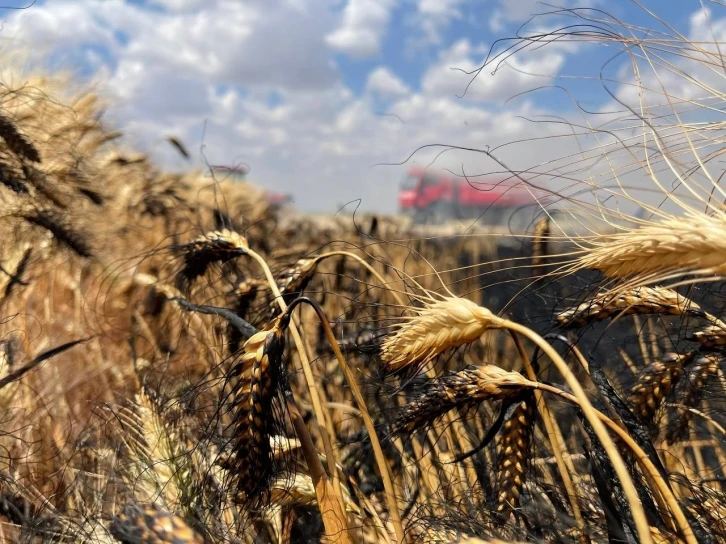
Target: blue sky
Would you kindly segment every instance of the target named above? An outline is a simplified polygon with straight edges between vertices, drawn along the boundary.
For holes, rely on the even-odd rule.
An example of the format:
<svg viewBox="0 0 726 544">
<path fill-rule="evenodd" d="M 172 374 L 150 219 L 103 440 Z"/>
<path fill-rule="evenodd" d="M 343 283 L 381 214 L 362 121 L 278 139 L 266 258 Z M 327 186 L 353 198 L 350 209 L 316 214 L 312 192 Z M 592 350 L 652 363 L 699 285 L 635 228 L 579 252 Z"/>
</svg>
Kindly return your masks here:
<svg viewBox="0 0 726 544">
<path fill-rule="evenodd" d="M 408 166 L 374 166 L 401 161 L 423 144 L 440 143 L 482 148 L 534 137 L 538 143 L 515 151 L 503 150 L 508 163 L 522 168 L 552 159 L 554 153 L 568 153 L 560 141 L 540 140 L 558 129 L 521 120 L 550 115 L 570 119 L 576 112 L 569 96 L 559 90 L 542 90 L 507 101 L 515 95 L 543 86 L 564 85 L 585 109 L 598 110 L 610 101 L 597 78 L 603 65 L 617 52 L 612 47 L 562 42 L 520 52 L 494 75 L 486 67 L 465 97 L 461 98 L 469 78 L 451 68 L 472 69 L 480 65 L 496 40 L 577 23 L 575 18 L 553 13 L 536 18 L 520 31 L 532 14 L 551 12 L 556 8 L 531 0 L 53 0 L 31 4 L 27 1 L 5 0 L 1 12 L 3 45 L 23 51 L 23 61 L 52 70 L 71 68 L 80 82 L 91 81 L 111 102 L 109 120 L 125 129 L 131 143 L 169 168 L 203 167 L 203 159 L 215 164 L 242 161 L 251 165 L 250 180 L 271 189 L 290 192 L 301 209 L 328 212 L 357 199 L 363 209 L 390 211 L 395 209 L 396 185 Z M 554 0 L 552 6 L 601 9 L 630 24 L 658 29 L 659 23 L 648 9 L 685 36 L 694 31 L 694 15 L 701 9 L 699 1 L 650 1 Z M 494 166 L 475 154 L 448 153 L 439 166 L 483 173 Z M 163 140 L 169 133 L 181 138 L 196 154 L 191 164 L 183 162 Z M 606 74 L 616 78 L 628 59 L 623 57 L 611 64 Z M 726 15 L 724 8 L 708 3 L 714 21 Z M 414 159 L 425 163 L 431 157 L 421 153 Z M 609 85 L 616 93 L 620 84 Z"/>
</svg>

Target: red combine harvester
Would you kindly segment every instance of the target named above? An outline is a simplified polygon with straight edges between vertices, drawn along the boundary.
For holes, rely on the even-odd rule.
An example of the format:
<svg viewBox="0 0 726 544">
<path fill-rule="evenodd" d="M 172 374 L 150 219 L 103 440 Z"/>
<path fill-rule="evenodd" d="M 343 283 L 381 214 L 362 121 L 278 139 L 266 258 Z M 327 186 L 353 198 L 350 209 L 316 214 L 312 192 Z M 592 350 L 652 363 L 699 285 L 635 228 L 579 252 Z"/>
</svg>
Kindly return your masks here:
<svg viewBox="0 0 726 544">
<path fill-rule="evenodd" d="M 468 180 L 461 178 L 420 168 L 412 168 L 401 183 L 399 194 L 399 209 L 401 213 L 412 218 L 415 224 L 429 223 L 440 224 L 453 220 L 472 221 L 476 220 L 477 224 L 496 226 L 506 226 L 515 211 L 529 205 L 532 211 L 525 215 L 529 217 L 537 212 L 537 202 L 542 203 L 545 196 L 543 190 L 538 194 L 516 178 L 504 180 L 484 179 L 480 177 L 473 177 Z M 527 219 L 521 216 L 518 222 Z"/>
</svg>

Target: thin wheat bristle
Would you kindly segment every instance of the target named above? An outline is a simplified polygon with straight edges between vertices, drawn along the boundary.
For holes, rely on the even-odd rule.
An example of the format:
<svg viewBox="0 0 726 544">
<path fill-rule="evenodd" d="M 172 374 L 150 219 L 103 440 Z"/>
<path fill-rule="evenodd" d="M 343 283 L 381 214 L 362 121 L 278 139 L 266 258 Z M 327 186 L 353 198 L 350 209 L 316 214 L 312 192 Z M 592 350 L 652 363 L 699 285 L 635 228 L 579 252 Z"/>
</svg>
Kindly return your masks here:
<svg viewBox="0 0 726 544">
<path fill-rule="evenodd" d="M 581 327 L 593 322 L 607 319 L 615 315 L 651 314 L 681 315 L 685 313 L 690 313 L 696 315 L 704 315 L 699 306 L 695 303 L 673 290 L 661 287 L 645 287 L 641 286 L 623 291 L 601 293 L 575 307 L 564 310 L 556 316 L 556 321 L 565 328 Z"/>
<path fill-rule="evenodd" d="M 21 134 L 13 122 L 4 115 L 0 114 L 0 135 L 10 150 L 18 156 L 29 160 L 40 164 L 41 160 L 40 154 L 36 148 L 27 137 Z"/>
<path fill-rule="evenodd" d="M 676 384 L 682 374 L 684 362 L 689 356 L 672 353 L 663 357 L 661 361 L 657 361 L 644 368 L 630 392 L 629 401 L 633 407 L 634 414 L 643 422 L 651 422 L 663 400 L 670 392 Z"/>
<path fill-rule="evenodd" d="M 588 247 L 576 261 L 575 269 L 597 269 L 610 278 L 643 277 L 654 277 L 670 273 L 708 275 L 726 273 L 726 240 L 723 235 L 726 230 L 726 217 L 722 214 L 711 215 L 703 214 L 690 214 L 680 217 L 671 217 L 631 230 L 624 231 L 614 235 L 602 237 L 602 241 L 590 241 Z"/>
<path fill-rule="evenodd" d="M 182 518 L 152 506 L 143 507 L 135 506 L 127 506 L 120 515 L 112 521 L 109 528 L 112 535 L 120 542 L 124 544 L 206 544 L 206 540 L 192 529 Z"/>
<path fill-rule="evenodd" d="M 427 303 L 421 308 L 415 308 L 416 315 L 405 318 L 404 322 L 396 325 L 397 330 L 386 338 L 381 347 L 381 357 L 389 370 L 394 371 L 410 366 L 426 363 L 447 350 L 474 342 L 487 330 L 500 327 L 502 320 L 487 309 L 467 299 L 456 297 L 448 297 L 443 300 Z"/>
<path fill-rule="evenodd" d="M 498 484 L 499 490 L 496 496 L 495 511 L 506 518 L 519 508 L 520 497 L 525 481 L 526 473 L 525 471 L 531 443 L 534 418 L 534 398 L 531 394 L 515 408 L 510 418 L 503 424 L 498 445 L 498 452 L 499 458 L 496 471 L 499 480 Z"/>
<path fill-rule="evenodd" d="M 429 379 L 423 387 L 425 392 L 402 408 L 393 426 L 394 433 L 412 432 L 434 421 L 454 408 L 463 408 L 475 406 L 486 400 L 500 400 L 518 394 L 527 382 L 519 373 L 506 371 L 494 365 L 471 366 L 443 377 Z"/>
</svg>

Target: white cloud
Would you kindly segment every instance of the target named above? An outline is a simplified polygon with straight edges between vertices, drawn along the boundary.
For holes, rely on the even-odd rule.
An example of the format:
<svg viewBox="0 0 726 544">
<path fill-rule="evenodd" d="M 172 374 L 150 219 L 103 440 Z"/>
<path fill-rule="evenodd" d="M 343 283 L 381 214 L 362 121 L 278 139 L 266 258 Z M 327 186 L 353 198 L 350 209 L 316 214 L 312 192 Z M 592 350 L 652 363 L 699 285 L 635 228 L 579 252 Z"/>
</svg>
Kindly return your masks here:
<svg viewBox="0 0 726 544">
<path fill-rule="evenodd" d="M 410 89 L 405 85 L 403 81 L 394 74 L 388 68 L 382 67 L 378 67 L 369 74 L 366 85 L 366 89 L 383 97 L 399 97 L 410 92 Z"/>
<path fill-rule="evenodd" d="M 408 25 L 413 31 L 411 36 L 407 40 L 406 48 L 409 55 L 413 56 L 421 49 L 434 45 L 440 45 L 443 40 L 441 34 L 442 29 L 446 28 L 454 21 L 463 17 L 462 7 L 471 0 L 415 0 L 416 9 L 413 15 L 409 18 Z"/>
<path fill-rule="evenodd" d="M 380 50 L 381 42 L 384 36 L 391 18 L 391 12 L 395 6 L 394 0 L 349 0 L 344 9 L 340 25 L 337 29 L 327 35 L 326 40 L 331 47 L 354 58 L 367 58 L 377 55 Z"/>
<path fill-rule="evenodd" d="M 314 4 L 318 8 L 302 10 L 292 2 L 256 2 L 247 3 L 228 1 L 209 2 L 204 9 L 196 11 L 157 11 L 145 9 L 121 0 L 89 0 L 85 2 L 59 0 L 53 3 L 26 10 L 13 17 L 5 30 L 22 40 L 67 46 L 91 42 L 113 47 L 113 53 L 120 59 L 177 70 L 187 75 L 226 84 L 280 86 L 301 88 L 320 88 L 330 86 L 337 77 L 323 34 L 333 25 L 333 17 L 324 3 Z M 129 42 L 124 48 L 114 38 L 116 31 L 123 31 Z"/>
<path fill-rule="evenodd" d="M 165 9 L 149 9 L 121 0 L 58 0 L 11 17 L 3 31 L 35 45 L 42 40 L 73 52 L 85 44 L 102 44 L 111 52 L 103 72 L 109 74 L 103 90 L 117 101 L 109 113 L 142 149 L 147 149 L 166 166 L 183 166 L 177 153 L 162 139 L 168 133 L 180 137 L 196 156 L 203 142 L 205 156 L 212 164 L 246 162 L 252 166 L 250 179 L 264 186 L 293 193 L 300 208 L 333 212 L 337 205 L 362 197 L 362 208 L 392 212 L 396 205 L 397 181 L 411 164 L 372 168 L 375 164 L 401 161 L 420 146 L 435 143 L 484 148 L 520 138 L 550 135 L 554 127 L 528 124 L 516 116 L 544 113 L 525 101 L 505 108 L 493 108 L 480 101 L 503 98 L 542 81 L 505 68 L 492 78 L 487 70 L 471 92 L 477 101 L 456 99 L 468 80 L 448 67 L 475 68 L 484 58 L 488 48 L 462 41 L 447 49 L 423 77 L 421 92 L 383 65 L 368 74 L 365 93 L 358 98 L 343 83 L 332 61 L 331 47 L 350 55 L 365 56 L 376 54 L 389 24 L 395 1 L 349 0 L 339 21 L 325 2 L 209 0 L 198 12 L 178 0 L 156 0 Z M 523 155 L 510 148 L 503 148 L 501 158 L 519 169 L 566 153 L 561 141 L 543 141 Z M 482 154 L 449 151 L 437 160 L 436 165 L 470 173 L 500 169 Z M 557 71 L 562 59 L 546 49 L 511 65 L 534 71 Z M 421 2 L 423 12 L 434 18 L 455 16 L 458 4 L 450 1 L 446 10 L 434 2 Z M 426 164 L 439 149 L 416 154 L 414 161 Z M 370 96 L 386 98 L 387 110 L 379 112 L 380 104 Z M 273 89 L 280 99 L 269 100 Z"/>
<path fill-rule="evenodd" d="M 432 65 L 423 76 L 422 87 L 425 93 L 437 96 L 462 96 L 466 90 L 466 97 L 470 100 L 499 101 L 509 98 L 516 94 L 550 82 L 561 68 L 565 57 L 554 48 L 546 49 L 530 54 L 525 58 L 511 57 L 492 74 L 496 65 L 491 65 L 476 73 L 485 61 L 489 48 L 483 45 L 473 45 L 467 40 L 460 40 L 447 49 L 441 52 L 438 62 Z"/>
</svg>

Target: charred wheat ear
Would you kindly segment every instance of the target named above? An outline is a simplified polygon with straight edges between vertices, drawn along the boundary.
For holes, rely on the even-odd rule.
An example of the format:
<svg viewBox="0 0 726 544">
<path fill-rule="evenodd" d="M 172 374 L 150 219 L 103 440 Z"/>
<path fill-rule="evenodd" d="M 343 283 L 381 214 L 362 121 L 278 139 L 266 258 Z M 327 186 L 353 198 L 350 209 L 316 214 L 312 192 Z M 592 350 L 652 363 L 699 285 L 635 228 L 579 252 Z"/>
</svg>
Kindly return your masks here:
<svg viewBox="0 0 726 544">
<path fill-rule="evenodd" d="M 681 355 L 673 353 L 667 355 L 660 361 L 655 362 L 644 368 L 638 377 L 636 384 L 632 387 L 628 400 L 634 412 L 641 422 L 651 424 L 663 400 L 671 391 L 677 383 L 681 376 L 684 362 L 688 359 L 689 355 Z"/>
<path fill-rule="evenodd" d="M 723 361 L 722 357 L 714 354 L 704 355 L 695 354 L 691 365 L 687 368 L 686 375 L 680 380 L 684 387 L 677 398 L 679 406 L 677 410 L 675 419 L 666 430 L 666 441 L 672 444 L 682 439 L 686 436 L 689 424 L 693 416 L 692 411 L 681 407 L 693 408 L 699 405 L 705 393 L 704 389 L 710 379 L 718 375 L 720 367 Z"/>
<path fill-rule="evenodd" d="M 0 136 L 5 142 L 8 148 L 19 157 L 23 158 L 36 163 L 40 163 L 41 159 L 40 154 L 37 149 L 26 136 L 21 133 L 13 122 L 4 115 L 0 114 Z"/>
<path fill-rule="evenodd" d="M 187 292 L 195 280 L 204 274 L 212 263 L 222 263 L 248 253 L 249 247 L 246 239 L 234 231 L 225 229 L 220 231 L 213 231 L 201 236 L 189 243 L 180 245 L 172 246 L 173 251 L 183 256 L 183 267 L 177 276 L 176 285 L 181 291 Z"/>
<path fill-rule="evenodd" d="M 444 377 L 429 379 L 423 387 L 423 393 L 410 403 L 405 406 L 395 421 L 393 428 L 395 433 L 410 433 L 431 423 L 453 409 L 474 406 L 486 401 L 504 399 L 515 396 L 521 391 L 522 382 L 517 380 L 518 374 L 512 373 L 492 365 L 472 366 Z"/>
<path fill-rule="evenodd" d="M 257 333 L 248 339 L 243 348 L 243 354 L 231 370 L 237 383 L 232 394 L 232 402 L 235 426 L 233 434 L 235 438 L 228 468 L 232 474 L 241 501 L 256 501 L 269 490 L 269 484 L 274 478 L 274 462 L 270 440 L 275 428 L 272 406 L 273 399 L 279 392 L 283 368 L 284 334 L 279 322 L 274 322 L 268 328 Z"/>
<path fill-rule="evenodd" d="M 607 292 L 602 293 L 580 304 L 576 307 L 568 309 L 558 314 L 556 319 L 559 324 L 566 328 L 582 327 L 590 323 L 607 319 L 614 316 L 639 314 L 690 315 L 711 319 L 715 319 L 704 311 L 695 303 L 673 290 L 660 287 L 645 287 L 641 286 L 623 291 Z"/>
<path fill-rule="evenodd" d="M 85 234 L 73 228 L 68 219 L 55 210 L 48 208 L 49 209 L 34 210 L 21 216 L 22 218 L 29 223 L 50 232 L 58 243 L 66 247 L 81 257 L 88 258 L 93 256 L 93 252 Z"/>
<path fill-rule="evenodd" d="M 16 158 L 13 157 L 6 153 L 0 153 L 0 183 L 12 191 L 23 196 L 29 194 L 24 173 Z"/>
</svg>

